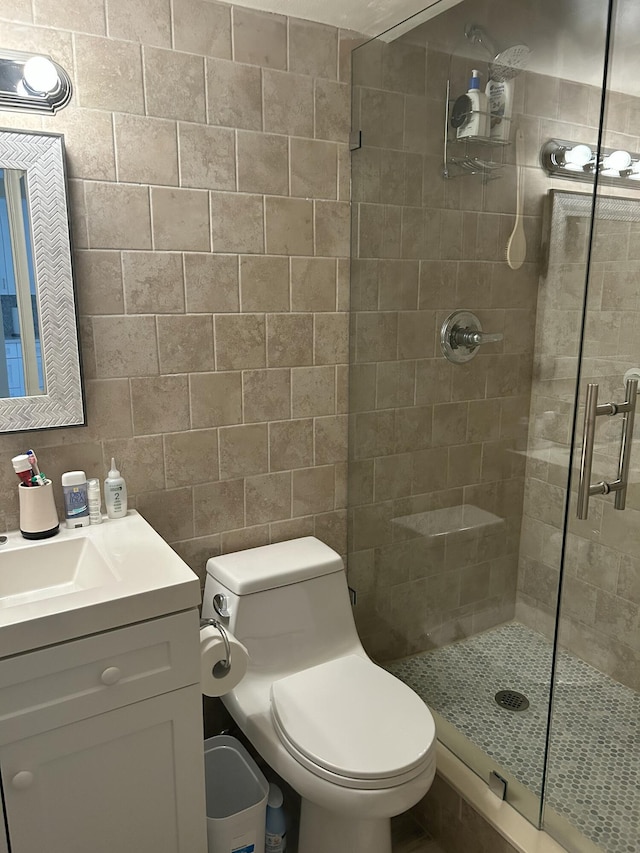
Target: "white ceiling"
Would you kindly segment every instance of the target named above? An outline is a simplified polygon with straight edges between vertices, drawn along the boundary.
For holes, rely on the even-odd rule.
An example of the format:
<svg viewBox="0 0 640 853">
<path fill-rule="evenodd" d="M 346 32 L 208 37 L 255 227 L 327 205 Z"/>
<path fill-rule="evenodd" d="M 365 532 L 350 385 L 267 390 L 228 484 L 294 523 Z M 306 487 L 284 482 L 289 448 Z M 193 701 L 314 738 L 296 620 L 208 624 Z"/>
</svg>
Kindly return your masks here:
<svg viewBox="0 0 640 853">
<path fill-rule="evenodd" d="M 608 0 L 231 0 L 234 4 L 327 24 L 370 36 L 376 36 L 414 16 L 405 26 L 397 27 L 389 37 L 394 39 L 412 29 L 410 39 L 423 38 L 442 49 L 465 53 L 469 47 L 463 36 L 465 23 L 480 23 L 500 48 L 524 41 L 532 50 L 529 69 L 540 73 L 599 86 L 602 82 Z M 640 29 L 640 2 L 636 0 L 617 0 L 613 29 L 614 50 L 610 62 L 609 89 L 640 96 L 640 51 L 637 46 Z M 422 29 L 418 26 L 437 15 L 437 19 Z"/>
<path fill-rule="evenodd" d="M 314 21 L 352 30 L 365 35 L 375 36 L 439 0 L 233 0 L 234 4 Z"/>
</svg>

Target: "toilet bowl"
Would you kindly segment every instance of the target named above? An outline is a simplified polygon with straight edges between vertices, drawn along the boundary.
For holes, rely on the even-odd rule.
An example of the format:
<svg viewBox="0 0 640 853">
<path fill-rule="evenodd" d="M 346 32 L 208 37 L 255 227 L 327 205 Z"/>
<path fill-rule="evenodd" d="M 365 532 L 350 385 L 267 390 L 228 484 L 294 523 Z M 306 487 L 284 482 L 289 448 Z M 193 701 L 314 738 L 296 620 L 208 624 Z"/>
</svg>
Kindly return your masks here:
<svg viewBox="0 0 640 853">
<path fill-rule="evenodd" d="M 338 554 L 315 538 L 307 537 L 208 559 L 202 616 L 216 616 L 248 648 L 248 671 L 238 686 L 223 698 L 223 702 L 245 735 L 269 765 L 299 793 L 302 799 L 299 853 L 391 853 L 390 818 L 410 808 L 428 791 L 435 774 L 435 725 L 427 706 L 410 688 L 369 660 L 357 636 L 342 561 Z"/>
</svg>

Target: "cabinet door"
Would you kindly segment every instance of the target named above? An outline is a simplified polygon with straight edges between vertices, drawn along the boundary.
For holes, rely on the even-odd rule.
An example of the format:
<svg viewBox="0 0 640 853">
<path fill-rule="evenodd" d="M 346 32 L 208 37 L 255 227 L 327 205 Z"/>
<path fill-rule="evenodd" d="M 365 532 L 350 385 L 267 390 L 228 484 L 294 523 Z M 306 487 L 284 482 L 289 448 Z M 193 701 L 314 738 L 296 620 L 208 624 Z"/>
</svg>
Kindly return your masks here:
<svg viewBox="0 0 640 853">
<path fill-rule="evenodd" d="M 0 758 L 11 853 L 88 853 L 142 853 L 206 853 L 206 843 L 201 698 L 199 686 L 191 686 L 18 741 L 0 748 Z"/>
</svg>

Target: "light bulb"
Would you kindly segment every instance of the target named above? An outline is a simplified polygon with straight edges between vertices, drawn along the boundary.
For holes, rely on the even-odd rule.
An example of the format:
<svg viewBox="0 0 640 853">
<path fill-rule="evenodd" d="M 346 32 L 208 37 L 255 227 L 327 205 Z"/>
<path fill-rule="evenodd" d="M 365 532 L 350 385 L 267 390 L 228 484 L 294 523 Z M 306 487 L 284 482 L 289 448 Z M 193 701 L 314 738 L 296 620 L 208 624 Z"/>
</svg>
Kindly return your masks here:
<svg viewBox="0 0 640 853">
<path fill-rule="evenodd" d="M 23 70 L 23 78 L 25 86 L 34 94 L 47 94 L 54 91 L 60 84 L 59 76 L 53 62 L 47 58 L 42 56 L 36 56 L 30 58 L 25 64 Z"/>
<path fill-rule="evenodd" d="M 570 164 L 573 166 L 582 167 L 588 164 L 591 160 L 593 155 L 589 146 L 583 144 L 579 144 L 570 149 L 566 149 L 564 153 L 564 162 L 568 169 Z"/>
<path fill-rule="evenodd" d="M 631 157 L 629 153 L 623 150 L 617 150 L 604 157 L 602 165 L 603 170 L 613 170 L 619 172 L 628 169 L 631 164 Z"/>
</svg>

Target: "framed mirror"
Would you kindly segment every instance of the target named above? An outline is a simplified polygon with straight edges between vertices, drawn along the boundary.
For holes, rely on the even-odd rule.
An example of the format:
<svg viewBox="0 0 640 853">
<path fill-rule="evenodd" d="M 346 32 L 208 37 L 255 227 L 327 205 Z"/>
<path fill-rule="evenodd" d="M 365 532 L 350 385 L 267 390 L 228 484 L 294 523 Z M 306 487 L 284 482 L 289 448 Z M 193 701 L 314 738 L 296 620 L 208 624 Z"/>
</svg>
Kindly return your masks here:
<svg viewBox="0 0 640 853">
<path fill-rule="evenodd" d="M 19 431 L 85 424 L 74 285 L 72 269 L 63 137 L 57 134 L 0 130 L 0 376 L 0 432 Z"/>
</svg>

